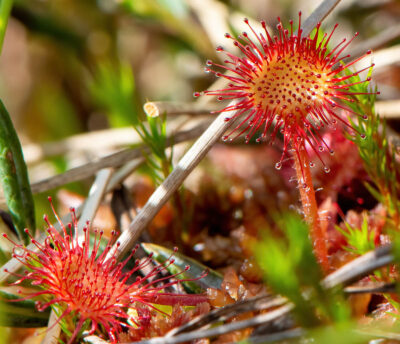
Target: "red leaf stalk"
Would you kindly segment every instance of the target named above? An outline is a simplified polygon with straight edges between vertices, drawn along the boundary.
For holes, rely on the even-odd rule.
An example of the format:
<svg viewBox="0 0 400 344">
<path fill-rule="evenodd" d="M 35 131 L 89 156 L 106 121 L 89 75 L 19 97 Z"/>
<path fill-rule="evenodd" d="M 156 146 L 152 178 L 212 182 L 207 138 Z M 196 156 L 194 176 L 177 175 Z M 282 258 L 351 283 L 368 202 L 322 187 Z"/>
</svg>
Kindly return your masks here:
<svg viewBox="0 0 400 344">
<path fill-rule="evenodd" d="M 315 194 L 310 167 L 309 157 L 305 148 L 304 145 L 293 151 L 293 156 L 295 163 L 295 167 L 302 206 L 305 220 L 309 225 L 310 231 L 310 235 L 313 245 L 315 255 L 324 272 L 329 272 L 329 264 L 326 240 L 326 234 L 322 229 L 320 222 Z"/>
</svg>

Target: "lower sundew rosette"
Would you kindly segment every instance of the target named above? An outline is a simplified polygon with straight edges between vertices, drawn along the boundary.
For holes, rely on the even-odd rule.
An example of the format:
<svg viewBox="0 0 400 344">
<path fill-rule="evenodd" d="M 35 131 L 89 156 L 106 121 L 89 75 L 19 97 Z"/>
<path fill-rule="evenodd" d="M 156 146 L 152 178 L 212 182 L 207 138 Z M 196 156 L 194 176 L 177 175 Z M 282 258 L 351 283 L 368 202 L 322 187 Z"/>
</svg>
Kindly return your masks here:
<svg viewBox="0 0 400 344">
<path fill-rule="evenodd" d="M 164 292 L 164 289 L 179 282 L 175 280 L 169 280 L 179 274 L 158 278 L 159 274 L 165 271 L 169 265 L 174 263 L 174 259 L 170 258 L 164 264 L 151 267 L 152 262 L 151 255 L 142 261 L 136 260 L 134 267 L 128 271 L 123 271 L 133 256 L 137 248 L 122 262 L 117 263 L 114 252 L 109 260 L 105 260 L 111 249 L 111 244 L 114 238 L 109 239 L 105 248 L 101 252 L 102 231 L 93 230 L 95 236 L 91 239 L 91 231 L 88 226 L 84 228 L 84 241 L 74 238 L 72 232 L 77 230 L 77 219 L 72 209 L 72 222 L 65 227 L 52 207 L 53 211 L 62 229 L 60 235 L 45 215 L 44 219 L 48 226 L 47 231 L 48 235 L 42 245 L 31 236 L 31 243 L 38 248 L 34 251 L 13 241 L 4 234 L 2 235 L 14 244 L 13 257 L 19 260 L 27 269 L 24 275 L 12 273 L 19 279 L 12 285 L 17 285 L 25 281 L 30 281 L 32 286 L 39 286 L 41 290 L 30 294 L 21 300 L 36 297 L 41 297 L 47 301 L 37 302 L 37 310 L 42 311 L 51 305 L 58 316 L 57 323 L 64 319 L 76 319 L 68 344 L 72 343 L 83 329 L 91 322 L 89 334 L 93 334 L 96 330 L 105 331 L 113 342 L 118 341 L 118 335 L 126 328 L 133 328 L 127 322 L 133 323 L 140 328 L 141 323 L 130 316 L 128 310 L 133 307 L 133 303 L 140 303 L 146 307 L 157 309 L 154 304 L 165 305 L 179 305 L 192 306 L 207 301 L 207 297 L 203 295 L 189 295 Z M 132 284 L 133 275 L 147 266 L 151 270 L 143 277 L 137 277 Z"/>
<path fill-rule="evenodd" d="M 335 127 L 338 121 L 356 132 L 342 116 L 339 111 L 356 114 L 365 118 L 365 114 L 357 114 L 341 102 L 354 102 L 354 95 L 363 94 L 351 91 L 353 85 L 370 81 L 369 77 L 365 80 L 351 84 L 345 82 L 372 66 L 353 72 L 348 69 L 371 52 L 367 50 L 366 54 L 350 62 L 344 63 L 350 56 L 342 54 L 358 33 L 348 41 L 344 39 L 329 52 L 328 45 L 337 26 L 328 34 L 320 35 L 320 22 L 316 26 L 314 35 L 303 36 L 300 11 L 298 29 L 294 30 L 292 21 L 290 21 L 291 30 L 285 29 L 280 19 L 277 26 L 278 34 L 272 37 L 266 27 L 266 23 L 262 21 L 263 32 L 257 34 L 247 19 L 243 19 L 252 33 L 253 39 L 245 31 L 236 39 L 228 33 L 224 37 L 233 40 L 234 45 L 241 51 L 242 56 L 236 56 L 220 47 L 216 48 L 218 52 L 224 52 L 227 57 L 223 65 L 208 60 L 206 71 L 226 79 L 229 83 L 225 88 L 193 93 L 197 97 L 203 94 L 216 96 L 217 100 L 237 100 L 234 104 L 229 105 L 217 112 L 231 113 L 226 119 L 227 121 L 241 117 L 238 125 L 222 139 L 227 140 L 235 133 L 236 137 L 246 132 L 245 139 L 247 143 L 260 129 L 261 133 L 256 141 L 265 140 L 269 135 L 271 143 L 279 131 L 283 136 L 284 142 L 283 151 L 280 161 L 276 163 L 276 168 L 280 169 L 286 153 L 292 148 L 297 155 L 306 146 L 314 151 L 317 157 L 323 162 L 319 153 L 326 150 L 334 154 L 319 132 L 322 127 Z M 210 68 L 210 66 L 225 70 L 225 74 Z M 329 173 L 329 168 L 325 166 L 325 171 Z"/>
</svg>

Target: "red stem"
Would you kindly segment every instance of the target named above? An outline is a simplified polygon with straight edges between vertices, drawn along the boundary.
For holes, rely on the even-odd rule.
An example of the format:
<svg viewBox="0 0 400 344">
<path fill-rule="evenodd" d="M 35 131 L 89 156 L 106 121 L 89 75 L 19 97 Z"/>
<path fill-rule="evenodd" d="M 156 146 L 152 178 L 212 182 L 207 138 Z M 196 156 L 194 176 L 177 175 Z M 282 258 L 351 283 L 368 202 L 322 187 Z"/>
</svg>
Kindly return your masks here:
<svg viewBox="0 0 400 344">
<path fill-rule="evenodd" d="M 315 195 L 310 167 L 310 163 L 308 154 L 303 143 L 296 147 L 293 154 L 300 194 L 305 220 L 308 224 L 310 228 L 310 235 L 313 245 L 315 255 L 322 268 L 326 274 L 329 270 L 329 264 L 326 240 L 326 234 L 321 227 Z"/>
</svg>

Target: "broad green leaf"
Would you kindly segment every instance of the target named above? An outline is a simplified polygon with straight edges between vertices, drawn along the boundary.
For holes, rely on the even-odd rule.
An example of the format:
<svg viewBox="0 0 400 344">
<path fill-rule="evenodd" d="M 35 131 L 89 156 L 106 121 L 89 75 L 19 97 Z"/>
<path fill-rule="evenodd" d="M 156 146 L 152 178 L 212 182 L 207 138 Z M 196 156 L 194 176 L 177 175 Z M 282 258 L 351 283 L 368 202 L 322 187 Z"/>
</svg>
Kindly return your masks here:
<svg viewBox="0 0 400 344">
<path fill-rule="evenodd" d="M 174 264 L 169 265 L 168 270 L 171 274 L 180 273 L 178 272 L 184 271 L 186 266 L 190 266 L 190 270 L 184 272 L 177 276 L 178 279 L 194 279 L 200 277 L 204 271 L 208 271 L 208 274 L 204 277 L 195 281 L 184 282 L 182 283 L 187 290 L 192 293 L 200 293 L 209 288 L 220 288 L 223 278 L 221 274 L 208 268 L 204 265 L 191 258 L 188 257 L 178 252 L 175 252 L 165 247 L 149 243 L 141 243 L 142 246 L 146 253 L 153 253 L 153 259 L 162 264 L 168 260 L 172 255 L 175 260 Z"/>
<path fill-rule="evenodd" d="M 29 181 L 27 169 L 24 159 L 20 142 L 9 115 L 3 103 L 0 100 L 0 178 L 5 198 L 15 226 L 21 239 L 28 245 L 30 239 L 24 231 L 25 228 L 29 228 L 32 234 L 35 230 L 35 225 L 34 204 Z"/>
<path fill-rule="evenodd" d="M 32 300 L 20 300 L 20 297 L 10 293 L 4 291 L 0 291 L 0 308 L 1 312 L 0 321 L 0 326 L 19 327 L 26 328 L 39 327 L 43 327 L 47 325 L 50 313 L 50 308 L 40 313 L 35 307 L 35 302 Z"/>
</svg>

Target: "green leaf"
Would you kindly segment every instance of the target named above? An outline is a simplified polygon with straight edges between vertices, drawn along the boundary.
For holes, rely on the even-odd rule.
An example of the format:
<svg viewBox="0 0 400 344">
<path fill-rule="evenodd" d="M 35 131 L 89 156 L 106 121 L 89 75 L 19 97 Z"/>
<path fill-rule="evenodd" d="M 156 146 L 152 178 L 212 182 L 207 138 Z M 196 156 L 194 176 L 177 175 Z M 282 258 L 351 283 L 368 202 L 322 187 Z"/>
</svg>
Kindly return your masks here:
<svg viewBox="0 0 400 344">
<path fill-rule="evenodd" d="M 15 226 L 20 238 L 25 244 L 29 244 L 29 237 L 23 230 L 28 227 L 33 234 L 36 228 L 35 223 L 34 204 L 29 181 L 27 169 L 24 159 L 20 142 L 9 115 L 3 103 L 0 100 L 0 176 L 5 198 Z"/>
<path fill-rule="evenodd" d="M 183 272 L 175 278 L 182 279 L 195 279 L 202 275 L 203 271 L 208 271 L 208 274 L 204 277 L 195 281 L 182 282 L 182 283 L 187 291 L 193 293 L 200 293 L 209 288 L 213 288 L 220 289 L 223 278 L 221 274 L 208 268 L 204 265 L 191 258 L 188 257 L 178 252 L 175 252 L 169 249 L 159 245 L 148 243 L 142 243 L 141 245 L 147 254 L 152 253 L 155 260 L 161 264 L 167 261 L 172 255 L 175 260 L 174 264 L 169 265 L 167 269 L 172 274 Z M 185 266 L 190 266 L 190 270 L 185 271 Z"/>
<path fill-rule="evenodd" d="M 42 327 L 47 325 L 50 313 L 50 308 L 40 313 L 35 307 L 35 302 L 32 300 L 24 300 L 17 296 L 8 292 L 0 291 L 0 308 L 1 312 L 0 321 L 0 326 L 19 327 L 23 328 Z"/>
</svg>

